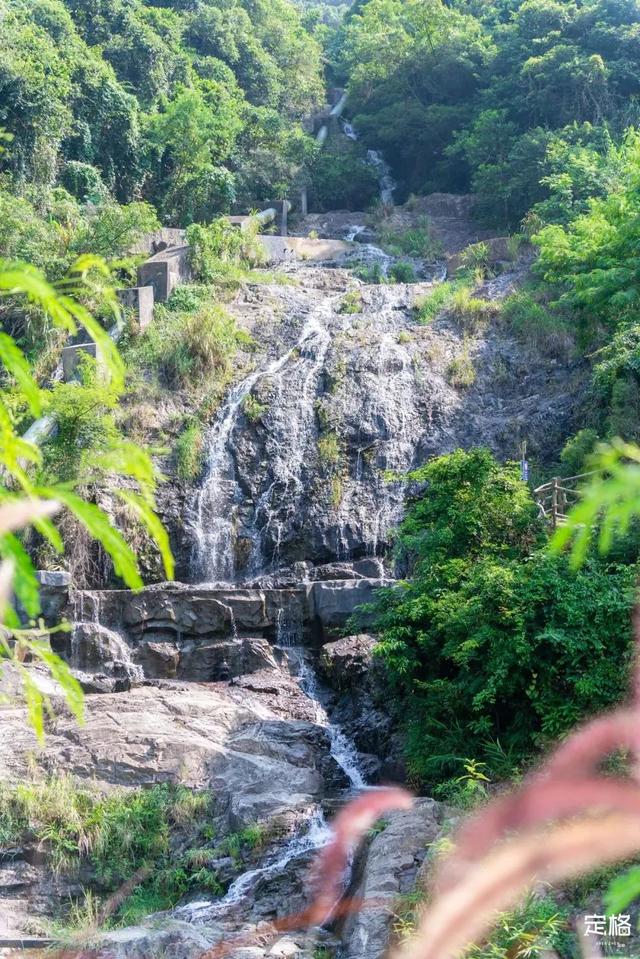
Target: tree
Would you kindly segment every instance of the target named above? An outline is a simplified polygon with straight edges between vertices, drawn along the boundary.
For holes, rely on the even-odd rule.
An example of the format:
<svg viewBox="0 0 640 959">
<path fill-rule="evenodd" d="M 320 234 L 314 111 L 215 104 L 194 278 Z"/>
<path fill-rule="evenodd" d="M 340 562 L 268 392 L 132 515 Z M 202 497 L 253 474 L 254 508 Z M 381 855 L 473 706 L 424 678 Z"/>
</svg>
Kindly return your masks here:
<svg viewBox="0 0 640 959">
<path fill-rule="evenodd" d="M 571 571 L 566 559 L 546 553 L 546 538 L 528 489 L 520 479 L 518 464 L 499 466 L 486 449 L 441 456 L 408 477 L 419 489 L 398 532 L 397 551 L 411 578 L 380 592 L 374 606 L 381 638 L 378 649 L 398 687 L 407 724 L 407 751 L 412 773 L 430 786 L 454 772 L 467 757 L 491 763 L 499 754 L 514 766 L 524 761 L 551 738 L 560 735 L 587 714 L 611 704 L 623 693 L 630 647 L 629 613 L 636 570 L 631 565 L 618 567 L 592 557 L 581 571 Z"/>
</svg>

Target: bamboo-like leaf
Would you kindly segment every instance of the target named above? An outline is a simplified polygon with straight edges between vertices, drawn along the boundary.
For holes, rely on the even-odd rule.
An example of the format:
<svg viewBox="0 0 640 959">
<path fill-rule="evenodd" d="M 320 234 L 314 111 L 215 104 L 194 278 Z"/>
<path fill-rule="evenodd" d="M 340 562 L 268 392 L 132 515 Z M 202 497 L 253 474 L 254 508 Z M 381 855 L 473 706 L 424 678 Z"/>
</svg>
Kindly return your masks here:
<svg viewBox="0 0 640 959">
<path fill-rule="evenodd" d="M 72 673 L 67 663 L 54 653 L 46 645 L 39 643 L 33 643 L 31 648 L 34 655 L 46 664 L 54 680 L 58 682 L 65 696 L 68 706 L 79 723 L 84 724 L 84 696 L 82 688 Z"/>
<path fill-rule="evenodd" d="M 640 447 L 615 439 L 611 444 L 599 446 L 596 460 L 597 474 L 581 492 L 581 500 L 568 514 L 565 524 L 555 531 L 550 547 L 553 552 L 560 552 L 571 543 L 571 566 L 576 569 L 584 562 L 596 530 L 600 552 L 605 553 L 609 551 L 616 536 L 627 532 L 634 517 L 640 515 Z"/>
<path fill-rule="evenodd" d="M 117 389 L 122 388 L 124 381 L 124 364 L 115 344 L 106 331 L 84 306 L 67 296 L 61 296 L 60 301 L 67 311 L 73 316 L 75 320 L 83 326 L 96 345 L 103 361 L 112 378 L 114 385 Z"/>
<path fill-rule="evenodd" d="M 119 498 L 130 506 L 145 526 L 159 548 L 163 561 L 165 573 L 168 580 L 173 580 L 175 573 L 175 565 L 168 534 L 160 520 L 146 499 L 140 495 L 130 490 L 119 489 L 115 491 Z"/>
<path fill-rule="evenodd" d="M 88 503 L 79 496 L 65 488 L 56 487 L 52 492 L 55 497 L 68 507 L 85 527 L 92 537 L 101 544 L 112 560 L 116 574 L 122 578 L 127 586 L 132 589 L 141 589 L 143 585 L 135 555 L 120 532 L 114 527 L 110 518 L 96 505 Z M 48 495 L 49 491 L 41 490 L 43 496 Z"/>
<path fill-rule="evenodd" d="M 117 445 L 103 453 L 98 454 L 93 460 L 93 465 L 106 472 L 112 472 L 118 475 L 131 477 L 138 483 L 148 502 L 152 504 L 152 494 L 159 476 L 151 458 L 146 451 L 136 444 L 128 441 L 120 441 Z"/>
<path fill-rule="evenodd" d="M 6 560 L 0 564 L 0 624 L 5 623 L 7 609 L 9 605 L 11 596 L 13 578 L 15 570 L 15 565 L 13 560 Z"/>
<path fill-rule="evenodd" d="M 39 592 L 39 584 L 29 556 L 16 536 L 12 534 L 5 534 L 0 537 L 0 556 L 5 560 L 12 560 L 15 566 L 14 583 L 15 592 L 28 616 L 35 620 L 41 612 Z"/>
<path fill-rule="evenodd" d="M 21 677 L 27 712 L 29 722 L 33 729 L 39 742 L 44 743 L 44 696 L 31 675 L 27 669 L 20 665 L 16 664 Z"/>
<path fill-rule="evenodd" d="M 65 307 L 55 289 L 44 277 L 40 271 L 24 266 L 14 266 L 0 270 L 0 294 L 13 295 L 23 295 L 46 311 L 56 325 L 72 334 L 76 333 L 77 327 L 72 314 Z"/>
<path fill-rule="evenodd" d="M 61 555 L 64 551 L 64 542 L 62 536 L 59 531 L 52 522 L 46 519 L 39 519 L 33 521 L 34 528 L 39 532 L 41 536 L 49 542 L 57 554 Z"/>
<path fill-rule="evenodd" d="M 41 412 L 40 392 L 37 384 L 32 375 L 28 361 L 11 336 L 0 331 L 0 359 L 8 372 L 15 380 L 27 402 L 31 413 L 35 416 L 39 416 Z"/>
</svg>

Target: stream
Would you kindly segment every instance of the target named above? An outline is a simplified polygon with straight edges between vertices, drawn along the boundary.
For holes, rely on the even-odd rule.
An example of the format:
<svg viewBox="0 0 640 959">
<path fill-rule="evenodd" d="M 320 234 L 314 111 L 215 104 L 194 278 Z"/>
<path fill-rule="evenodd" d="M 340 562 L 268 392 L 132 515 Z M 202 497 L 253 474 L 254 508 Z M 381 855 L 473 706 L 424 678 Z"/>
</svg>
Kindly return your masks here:
<svg viewBox="0 0 640 959">
<path fill-rule="evenodd" d="M 199 924 L 225 918 L 249 902 L 258 884 L 265 881 L 274 880 L 286 873 L 292 861 L 315 854 L 331 840 L 332 831 L 320 806 L 309 811 L 309 817 L 303 828 L 295 833 L 284 846 L 272 854 L 264 864 L 244 872 L 232 882 L 224 897 L 217 901 L 199 900 L 173 910 L 176 918 Z M 330 754 L 342 771 L 349 783 L 344 795 L 345 800 L 367 787 L 356 747 L 339 726 L 332 722 L 322 701 L 322 690 L 315 671 L 311 664 L 309 651 L 303 645 L 290 645 L 291 635 L 286 633 L 278 637 L 277 649 L 284 655 L 287 667 L 297 680 L 302 690 L 313 704 L 314 722 L 329 732 Z M 345 875 L 345 886 L 350 876 Z"/>
</svg>

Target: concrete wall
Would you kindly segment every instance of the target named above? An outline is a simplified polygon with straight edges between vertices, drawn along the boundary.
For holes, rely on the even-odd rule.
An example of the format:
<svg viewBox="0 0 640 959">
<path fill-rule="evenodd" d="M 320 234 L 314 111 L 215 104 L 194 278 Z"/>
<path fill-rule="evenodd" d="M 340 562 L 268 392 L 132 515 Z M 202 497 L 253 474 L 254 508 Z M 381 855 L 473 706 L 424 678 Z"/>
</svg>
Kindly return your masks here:
<svg viewBox="0 0 640 959">
<path fill-rule="evenodd" d="M 151 286 L 143 286 L 128 289 L 118 290 L 117 295 L 120 302 L 125 309 L 133 310 L 136 316 L 138 332 L 142 332 L 149 327 L 153 320 L 154 302 L 154 288 Z"/>
<path fill-rule="evenodd" d="M 68 382 L 76 378 L 77 370 L 80 359 L 84 355 L 89 355 L 100 361 L 100 356 L 96 344 L 92 340 L 84 343 L 71 345 L 64 348 L 62 354 L 63 380 Z"/>
<path fill-rule="evenodd" d="M 184 245 L 186 235 L 185 230 L 178 228 L 164 227 L 159 230 L 144 236 L 133 246 L 129 252 L 133 254 L 152 256 L 163 249 L 168 247 Z"/>
<path fill-rule="evenodd" d="M 267 254 L 267 262 L 272 264 L 296 258 L 312 261 L 332 260 L 343 256 L 353 249 L 353 244 L 349 242 L 335 239 L 311 239 L 304 237 L 294 237 L 272 236 L 259 236 L 261 243 Z"/>
<path fill-rule="evenodd" d="M 189 282 L 193 279 L 189 262 L 189 249 L 188 245 L 170 248 L 153 256 L 138 268 L 138 287 L 152 286 L 156 302 L 166 302 L 173 290 L 177 285 Z"/>
</svg>

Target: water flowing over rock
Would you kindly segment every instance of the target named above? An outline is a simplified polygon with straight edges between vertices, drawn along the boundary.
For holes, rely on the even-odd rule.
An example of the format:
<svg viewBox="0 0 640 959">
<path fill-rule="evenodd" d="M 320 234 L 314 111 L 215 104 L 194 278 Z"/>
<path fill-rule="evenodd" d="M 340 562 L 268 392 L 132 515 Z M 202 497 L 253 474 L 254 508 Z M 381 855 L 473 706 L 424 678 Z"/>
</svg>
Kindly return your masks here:
<svg viewBox="0 0 640 959">
<path fill-rule="evenodd" d="M 581 394 L 567 383 L 579 382 L 579 365 L 573 373 L 551 356 L 534 362 L 498 323 L 469 332 L 445 314 L 427 327 L 416 322 L 415 305 L 434 283 L 367 286 L 336 274 L 343 286 L 339 295 L 317 288 L 317 278 L 331 271 L 300 267 L 293 273 L 300 286 L 270 286 L 250 293 L 255 335 L 261 336 L 259 319 L 263 308 L 280 317 L 276 334 L 264 343 L 268 357 L 232 391 L 207 438 L 208 467 L 189 520 L 193 546 L 191 577 L 199 582 L 253 582 L 300 561 L 322 564 L 387 555 L 391 532 L 402 516 L 406 488 L 400 476 L 437 454 L 474 445 L 487 445 L 503 458 L 516 457 L 519 442 L 527 438 L 532 455 L 547 456 L 560 445 L 570 429 Z M 517 264 L 486 286 L 486 296 L 499 300 L 520 282 L 527 265 Z M 449 372 L 462 355 L 474 366 L 474 382 L 458 387 Z M 350 289 L 356 292 L 355 312 L 344 311 L 344 294 Z M 247 396 L 258 415 L 247 416 Z M 245 315 L 242 297 L 236 307 Z"/>
</svg>

